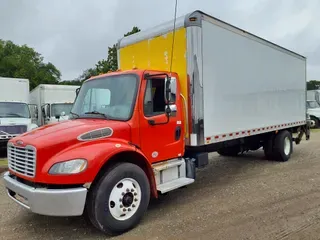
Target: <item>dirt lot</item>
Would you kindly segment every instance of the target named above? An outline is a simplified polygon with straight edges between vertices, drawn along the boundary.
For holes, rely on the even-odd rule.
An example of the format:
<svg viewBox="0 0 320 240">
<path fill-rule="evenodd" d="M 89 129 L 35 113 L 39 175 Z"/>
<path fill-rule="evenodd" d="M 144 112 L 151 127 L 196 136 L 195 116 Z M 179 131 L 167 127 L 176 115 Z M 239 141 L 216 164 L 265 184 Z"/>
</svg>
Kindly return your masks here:
<svg viewBox="0 0 320 240">
<path fill-rule="evenodd" d="M 148 212 L 139 226 L 133 230 L 115 239 L 319 239 L 320 231 L 320 132 L 312 134 L 312 139 L 308 142 L 303 141 L 299 146 L 295 146 L 295 151 L 291 160 L 285 163 L 270 162 L 263 159 L 263 153 L 259 152 L 248 154 L 242 157 L 234 158 L 224 158 L 213 154 L 209 166 L 198 173 L 196 182 L 187 188 L 178 190 L 151 202 Z M 0 189 L 0 239 L 107 239 L 81 218 L 54 218 L 31 214 L 7 199 L 1 180 Z"/>
</svg>

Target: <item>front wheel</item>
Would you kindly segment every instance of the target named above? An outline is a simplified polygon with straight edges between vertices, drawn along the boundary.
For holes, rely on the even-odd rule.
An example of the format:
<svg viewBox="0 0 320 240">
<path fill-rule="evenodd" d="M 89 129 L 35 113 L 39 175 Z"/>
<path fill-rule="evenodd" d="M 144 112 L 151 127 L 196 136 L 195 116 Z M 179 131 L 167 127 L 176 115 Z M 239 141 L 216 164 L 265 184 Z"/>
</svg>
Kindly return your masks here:
<svg viewBox="0 0 320 240">
<path fill-rule="evenodd" d="M 315 117 L 311 116 L 311 120 L 315 121 L 314 122 L 314 127 L 315 129 L 319 128 L 319 119 Z"/>
<path fill-rule="evenodd" d="M 148 179 L 144 171 L 136 165 L 129 163 L 120 163 L 115 166 L 104 174 L 104 175 L 89 193 L 87 208 L 87 213 L 89 218 L 93 225 L 103 232 L 109 235 L 113 235 L 120 234 L 129 230 L 136 226 L 143 216 L 148 207 L 150 196 L 150 187 Z"/>
</svg>

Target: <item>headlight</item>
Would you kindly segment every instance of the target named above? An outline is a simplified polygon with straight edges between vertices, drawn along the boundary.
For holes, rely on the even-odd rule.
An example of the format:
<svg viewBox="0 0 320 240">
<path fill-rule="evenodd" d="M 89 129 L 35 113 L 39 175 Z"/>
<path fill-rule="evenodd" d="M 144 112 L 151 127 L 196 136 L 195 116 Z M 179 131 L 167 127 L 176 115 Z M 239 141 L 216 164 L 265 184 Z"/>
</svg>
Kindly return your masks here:
<svg viewBox="0 0 320 240">
<path fill-rule="evenodd" d="M 84 159 L 74 159 L 69 161 L 61 162 L 57 163 L 52 166 L 49 171 L 49 174 L 55 175 L 58 174 L 76 174 L 81 172 L 85 170 L 87 166 L 87 161 Z"/>
</svg>

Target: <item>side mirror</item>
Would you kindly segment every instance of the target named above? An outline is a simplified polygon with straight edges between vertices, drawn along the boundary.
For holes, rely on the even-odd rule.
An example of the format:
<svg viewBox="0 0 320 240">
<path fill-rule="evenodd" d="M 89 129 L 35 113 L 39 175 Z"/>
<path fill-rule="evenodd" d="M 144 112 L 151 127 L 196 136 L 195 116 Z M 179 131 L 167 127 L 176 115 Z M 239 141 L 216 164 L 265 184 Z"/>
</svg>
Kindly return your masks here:
<svg viewBox="0 0 320 240">
<path fill-rule="evenodd" d="M 41 106 L 41 110 L 44 118 L 49 117 L 50 117 L 50 104 L 45 104 Z"/>
<path fill-rule="evenodd" d="M 50 104 L 47 104 L 45 108 L 46 117 L 50 117 L 49 118 L 51 117 Z"/>
<path fill-rule="evenodd" d="M 79 94 L 80 88 L 80 87 L 76 89 L 76 96 Z"/>
<path fill-rule="evenodd" d="M 65 116 L 65 112 L 64 111 L 59 114 L 61 115 L 56 115 L 55 118 L 59 120 L 60 120 L 61 117 Z"/>
<path fill-rule="evenodd" d="M 167 105 L 165 109 L 165 113 L 167 116 L 171 116 L 170 115 L 172 111 L 169 105 Z"/>
<path fill-rule="evenodd" d="M 38 116 L 38 108 L 36 104 L 28 104 L 29 108 L 30 114 L 32 117 L 32 118 L 36 118 L 37 120 Z"/>
<path fill-rule="evenodd" d="M 176 88 L 176 78 L 174 77 L 167 77 L 165 83 L 165 100 L 167 104 L 170 104 L 171 102 L 175 102 Z"/>
</svg>

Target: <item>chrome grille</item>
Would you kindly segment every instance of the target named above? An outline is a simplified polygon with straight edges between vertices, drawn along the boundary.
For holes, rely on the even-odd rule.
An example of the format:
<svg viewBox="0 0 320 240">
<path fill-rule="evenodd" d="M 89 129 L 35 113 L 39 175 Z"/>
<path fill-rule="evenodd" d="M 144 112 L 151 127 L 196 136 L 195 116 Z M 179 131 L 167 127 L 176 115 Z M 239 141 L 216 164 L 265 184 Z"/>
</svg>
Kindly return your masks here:
<svg viewBox="0 0 320 240">
<path fill-rule="evenodd" d="M 9 143 L 7 147 L 8 159 L 8 165 L 9 169 L 15 172 L 28 177 L 33 177 L 35 176 L 36 164 L 36 150 L 34 147 L 30 146 L 23 147 L 19 146 L 16 146 L 11 143 Z"/>
<path fill-rule="evenodd" d="M 27 125 L 11 125 L 7 126 L 0 126 L 0 133 L 9 135 L 16 134 L 14 135 L 18 134 L 21 134 L 27 131 Z"/>
</svg>

